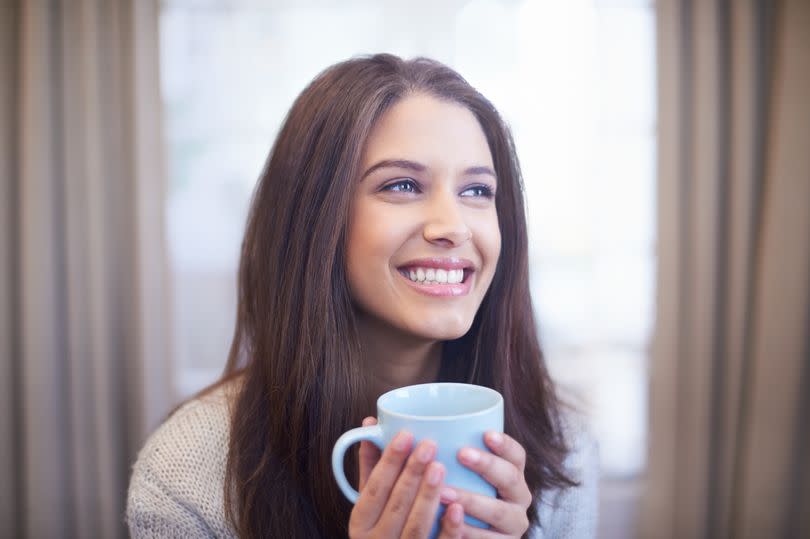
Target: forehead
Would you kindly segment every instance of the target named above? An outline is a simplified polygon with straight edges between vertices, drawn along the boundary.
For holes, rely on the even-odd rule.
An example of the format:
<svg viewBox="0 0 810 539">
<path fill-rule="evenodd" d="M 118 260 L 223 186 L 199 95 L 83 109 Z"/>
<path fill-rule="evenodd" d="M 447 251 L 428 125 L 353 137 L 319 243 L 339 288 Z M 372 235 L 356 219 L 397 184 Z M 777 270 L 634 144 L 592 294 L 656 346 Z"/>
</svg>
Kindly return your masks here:
<svg viewBox="0 0 810 539">
<path fill-rule="evenodd" d="M 429 167 L 444 167 L 492 166 L 492 158 L 483 129 L 473 113 L 462 105 L 422 94 L 405 96 L 386 111 L 373 128 L 367 141 L 363 156 L 363 165 L 368 166 L 382 159 L 411 159 L 425 164 Z"/>
</svg>

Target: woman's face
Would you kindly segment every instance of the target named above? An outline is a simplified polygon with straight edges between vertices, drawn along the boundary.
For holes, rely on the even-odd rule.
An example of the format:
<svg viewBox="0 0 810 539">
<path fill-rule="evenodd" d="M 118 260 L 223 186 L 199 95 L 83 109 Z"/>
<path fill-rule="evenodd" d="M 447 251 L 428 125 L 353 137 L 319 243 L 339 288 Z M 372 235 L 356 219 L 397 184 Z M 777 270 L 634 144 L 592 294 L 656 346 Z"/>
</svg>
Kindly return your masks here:
<svg viewBox="0 0 810 539">
<path fill-rule="evenodd" d="M 361 164 L 361 176 L 357 181 L 348 233 L 347 264 L 348 279 L 355 304 L 365 315 L 412 336 L 429 340 L 457 339 L 468 331 L 494 275 L 500 251 L 501 241 L 494 195 L 497 187 L 492 158 L 483 130 L 474 115 L 463 106 L 417 93 L 403 98 L 382 116 L 370 134 Z"/>
</svg>

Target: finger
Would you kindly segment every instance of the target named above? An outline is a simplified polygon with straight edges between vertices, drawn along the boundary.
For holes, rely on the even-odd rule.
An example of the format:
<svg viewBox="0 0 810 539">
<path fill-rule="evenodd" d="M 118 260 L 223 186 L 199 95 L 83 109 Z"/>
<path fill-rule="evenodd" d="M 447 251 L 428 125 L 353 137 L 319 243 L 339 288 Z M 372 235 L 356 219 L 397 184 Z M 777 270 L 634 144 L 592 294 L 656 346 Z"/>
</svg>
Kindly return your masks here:
<svg viewBox="0 0 810 539">
<path fill-rule="evenodd" d="M 504 534 L 496 531 L 476 527 L 464 523 L 461 536 L 465 539 L 509 539 L 514 536 Z"/>
<path fill-rule="evenodd" d="M 436 444 L 429 440 L 423 440 L 418 444 L 409 458 L 404 468 L 396 481 L 376 528 L 382 537 L 400 537 L 408 516 L 410 512 L 425 471 L 429 463 L 434 459 L 436 452 Z"/>
<path fill-rule="evenodd" d="M 413 441 L 413 434 L 403 431 L 397 434 L 384 450 L 377 465 L 373 468 L 353 510 L 351 525 L 365 530 L 369 530 L 376 525 L 380 517 L 409 454 Z"/>
<path fill-rule="evenodd" d="M 500 497 L 509 502 L 517 503 L 525 509 L 530 506 L 532 499 L 531 495 L 522 472 L 512 463 L 494 454 L 470 447 L 459 450 L 458 459 L 462 464 L 481 475 L 486 481 L 495 487 Z"/>
<path fill-rule="evenodd" d="M 462 506 L 466 514 L 489 525 L 496 531 L 512 535 L 521 535 L 529 528 L 529 522 L 526 510 L 515 504 L 499 499 L 474 493 L 460 489 L 444 487 L 441 492 L 441 500 L 445 503 L 456 503 Z"/>
<path fill-rule="evenodd" d="M 463 535 L 464 527 L 463 523 L 464 515 L 463 507 L 459 504 L 449 504 L 441 521 L 441 532 L 438 539 L 460 539 Z"/>
<path fill-rule="evenodd" d="M 492 452 L 510 462 L 522 473 L 525 471 L 526 453 L 522 445 L 507 434 L 494 431 L 490 431 L 485 434 L 484 440 L 487 446 Z"/>
<path fill-rule="evenodd" d="M 406 537 L 427 537 L 431 531 L 434 525 L 439 504 L 439 490 L 445 475 L 445 467 L 440 463 L 435 461 L 428 463 L 415 499 L 405 524 L 402 535 Z"/>
<path fill-rule="evenodd" d="M 358 458 L 359 474 L 359 490 L 363 490 L 367 481 L 371 471 L 379 460 L 381 455 L 381 451 L 376 445 L 371 442 L 365 441 L 361 441 Z M 376 425 L 378 421 L 373 417 L 366 417 L 361 424 L 365 427 Z"/>
</svg>

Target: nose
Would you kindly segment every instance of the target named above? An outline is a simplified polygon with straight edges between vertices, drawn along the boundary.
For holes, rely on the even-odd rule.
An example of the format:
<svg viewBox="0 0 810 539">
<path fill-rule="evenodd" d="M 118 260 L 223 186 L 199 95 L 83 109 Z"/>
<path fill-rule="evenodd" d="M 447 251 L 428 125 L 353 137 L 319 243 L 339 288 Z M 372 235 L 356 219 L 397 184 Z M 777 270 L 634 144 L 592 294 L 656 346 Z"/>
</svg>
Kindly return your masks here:
<svg viewBox="0 0 810 539">
<path fill-rule="evenodd" d="M 472 233 L 464 217 L 459 201 L 454 193 L 442 190 L 433 196 L 428 208 L 427 216 L 423 230 L 423 236 L 425 240 L 433 244 L 444 247 L 456 247 L 471 239 Z"/>
</svg>

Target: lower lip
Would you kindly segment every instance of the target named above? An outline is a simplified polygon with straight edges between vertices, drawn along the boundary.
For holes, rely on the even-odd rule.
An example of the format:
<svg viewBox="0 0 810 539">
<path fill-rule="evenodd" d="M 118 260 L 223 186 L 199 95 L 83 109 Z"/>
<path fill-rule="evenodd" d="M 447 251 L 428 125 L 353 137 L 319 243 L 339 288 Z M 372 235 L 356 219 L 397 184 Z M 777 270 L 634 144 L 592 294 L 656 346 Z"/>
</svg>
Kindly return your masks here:
<svg viewBox="0 0 810 539">
<path fill-rule="evenodd" d="M 419 282 L 415 282 L 398 271 L 398 273 L 414 290 L 424 295 L 435 297 L 453 297 L 464 296 L 468 294 L 471 288 L 471 284 L 473 273 L 466 275 L 463 283 L 445 284 L 426 284 Z"/>
</svg>

